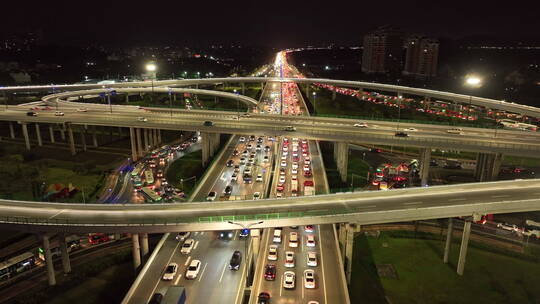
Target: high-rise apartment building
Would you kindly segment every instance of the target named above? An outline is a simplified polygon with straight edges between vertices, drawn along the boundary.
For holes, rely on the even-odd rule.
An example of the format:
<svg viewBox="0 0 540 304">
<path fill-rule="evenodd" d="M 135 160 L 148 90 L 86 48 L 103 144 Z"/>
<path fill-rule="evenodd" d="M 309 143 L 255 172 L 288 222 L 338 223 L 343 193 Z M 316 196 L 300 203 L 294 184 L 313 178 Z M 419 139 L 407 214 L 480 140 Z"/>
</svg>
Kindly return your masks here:
<svg viewBox="0 0 540 304">
<path fill-rule="evenodd" d="M 403 44 L 401 31 L 388 27 L 381 27 L 374 32 L 365 36 L 364 35 L 362 62 L 362 71 L 366 73 L 388 73 L 399 72 L 401 68 Z"/>
<path fill-rule="evenodd" d="M 408 38 L 406 42 L 406 54 L 405 67 L 403 71 L 403 75 L 410 75 L 427 78 L 436 76 L 438 58 L 439 42 L 435 39 L 428 38 L 421 36 L 415 35 Z"/>
</svg>

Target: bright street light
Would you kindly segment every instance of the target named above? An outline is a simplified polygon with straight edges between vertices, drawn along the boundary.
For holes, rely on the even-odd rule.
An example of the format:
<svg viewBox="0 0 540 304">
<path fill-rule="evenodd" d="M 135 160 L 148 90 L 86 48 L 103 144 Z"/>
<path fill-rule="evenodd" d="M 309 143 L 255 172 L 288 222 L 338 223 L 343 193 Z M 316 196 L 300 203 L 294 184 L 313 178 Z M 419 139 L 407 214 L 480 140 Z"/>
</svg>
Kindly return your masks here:
<svg viewBox="0 0 540 304">
<path fill-rule="evenodd" d="M 476 76 L 470 75 L 471 76 L 467 76 L 466 79 L 465 84 L 472 87 L 477 87 L 481 85 L 482 83 L 482 79 Z"/>
<path fill-rule="evenodd" d="M 150 64 L 146 64 L 146 70 L 150 72 L 155 72 L 157 70 L 157 66 L 153 63 L 148 63 Z"/>
</svg>

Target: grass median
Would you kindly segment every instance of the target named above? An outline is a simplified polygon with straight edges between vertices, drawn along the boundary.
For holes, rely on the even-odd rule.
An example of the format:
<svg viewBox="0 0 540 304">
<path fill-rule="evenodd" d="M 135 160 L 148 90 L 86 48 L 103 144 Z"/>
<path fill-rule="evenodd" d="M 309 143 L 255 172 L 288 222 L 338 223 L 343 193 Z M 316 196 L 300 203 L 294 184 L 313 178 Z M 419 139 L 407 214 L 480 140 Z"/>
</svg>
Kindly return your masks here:
<svg viewBox="0 0 540 304">
<path fill-rule="evenodd" d="M 191 194 L 196 184 L 196 180 L 201 178 L 202 174 L 204 173 L 204 169 L 202 165 L 202 151 L 201 150 L 189 153 L 178 159 L 171 164 L 170 164 L 168 169 L 166 173 L 167 181 L 176 187 L 182 189 L 187 197 Z M 180 179 L 186 180 L 188 181 L 181 182 Z"/>
</svg>

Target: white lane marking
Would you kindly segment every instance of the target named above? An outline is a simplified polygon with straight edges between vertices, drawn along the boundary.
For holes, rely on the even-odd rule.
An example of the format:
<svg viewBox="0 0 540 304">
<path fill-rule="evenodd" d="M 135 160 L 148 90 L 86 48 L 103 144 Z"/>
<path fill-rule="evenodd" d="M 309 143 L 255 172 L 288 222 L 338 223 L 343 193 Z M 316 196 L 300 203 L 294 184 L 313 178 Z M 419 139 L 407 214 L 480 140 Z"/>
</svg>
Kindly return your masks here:
<svg viewBox="0 0 540 304">
<path fill-rule="evenodd" d="M 283 288 L 282 284 L 283 280 L 283 273 L 281 276 L 280 282 L 279 286 L 280 284 L 280 297 L 282 297 L 282 292 Z"/>
<path fill-rule="evenodd" d="M 61 210 L 55 214 L 49 217 L 48 220 L 49 220 L 59 215 L 65 211 L 67 210 L 65 209 L 63 209 Z"/>
<path fill-rule="evenodd" d="M 451 202 L 452 201 L 463 201 L 468 199 L 464 198 L 453 198 L 455 199 L 451 199 L 447 200 Z"/>
<path fill-rule="evenodd" d="M 205 263 L 205 264 L 202 271 L 200 276 L 198 280 L 200 282 L 204 274 L 206 267 L 208 263 Z"/>
<path fill-rule="evenodd" d="M 193 249 L 193 250 L 197 249 L 199 242 L 200 241 L 196 241 L 194 246 Z"/>
<path fill-rule="evenodd" d="M 191 255 L 190 257 L 189 255 L 185 263 L 184 262 L 184 266 L 187 266 L 189 263 L 191 259 Z"/>
<path fill-rule="evenodd" d="M 220 278 L 219 281 L 221 284 L 223 276 L 227 265 L 225 262 Z"/>
<path fill-rule="evenodd" d="M 406 202 L 408 203 L 403 203 L 403 205 L 411 205 L 422 204 L 422 202 Z"/>
<path fill-rule="evenodd" d="M 306 285 L 302 284 L 302 299 L 306 298 L 305 297 L 305 286 Z M 302 281 L 304 281 L 304 277 L 302 274 Z"/>
<path fill-rule="evenodd" d="M 158 286 L 161 281 L 161 279 L 158 279 L 156 283 L 146 302 L 149 302 L 151 298 L 155 292 Z M 168 260 L 166 264 L 167 265 L 168 265 L 174 256 L 175 253 L 177 249 L 180 244 L 180 242 L 177 242 L 177 244 L 175 248 L 172 252 L 171 255 Z"/>
<path fill-rule="evenodd" d="M 238 232 L 238 230 L 235 230 L 235 233 L 233 239 L 235 242 L 237 240 Z"/>
<path fill-rule="evenodd" d="M 323 248 L 324 247 L 320 246 L 320 256 L 321 262 L 322 278 L 323 284 L 324 302 L 325 304 L 328 303 L 327 297 L 326 282 L 325 278 L 324 263 Z M 319 243 L 322 244 L 322 240 L 320 231 L 321 231 L 320 225 L 317 225 L 317 228 L 319 236 Z"/>
<path fill-rule="evenodd" d="M 301 244 L 301 252 L 304 252 L 304 237 L 302 234 L 300 238 Z M 307 237 L 306 240 L 307 242 Z"/>
<path fill-rule="evenodd" d="M 174 285 L 178 285 L 179 282 L 182 276 L 182 274 L 180 274 L 177 278 L 174 283 Z"/>
<path fill-rule="evenodd" d="M 510 195 L 497 195 L 493 196 L 490 197 L 494 198 L 499 198 L 510 197 Z"/>
</svg>

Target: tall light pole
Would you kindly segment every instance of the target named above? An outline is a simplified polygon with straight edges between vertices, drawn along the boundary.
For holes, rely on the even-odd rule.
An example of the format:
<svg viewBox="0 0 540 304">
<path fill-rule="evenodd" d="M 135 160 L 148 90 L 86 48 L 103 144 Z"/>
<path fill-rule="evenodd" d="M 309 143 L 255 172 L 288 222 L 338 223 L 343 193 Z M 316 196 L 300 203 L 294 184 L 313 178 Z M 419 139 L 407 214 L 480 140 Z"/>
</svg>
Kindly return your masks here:
<svg viewBox="0 0 540 304">
<path fill-rule="evenodd" d="M 156 77 L 157 66 L 156 64 L 152 62 L 153 63 L 149 63 L 145 66 L 147 73 L 148 71 L 151 75 L 151 79 L 152 95 L 154 94 L 154 80 Z"/>
<path fill-rule="evenodd" d="M 480 77 L 473 75 L 467 75 L 465 81 L 465 85 L 469 87 L 470 88 L 478 88 L 482 86 L 482 80 Z M 467 121 L 470 119 L 472 102 L 472 94 L 469 94 L 469 105 L 468 110 Z"/>
<path fill-rule="evenodd" d="M 315 115 L 316 113 L 316 99 L 317 95 L 315 91 L 312 92 L 312 93 L 314 101 L 313 102 L 313 109 Z"/>
<path fill-rule="evenodd" d="M 233 225 L 237 225 L 243 228 L 244 229 L 248 229 L 253 226 L 256 225 L 262 224 L 264 221 L 254 222 L 256 223 L 251 223 L 247 225 L 245 225 L 241 223 L 230 221 L 228 221 L 228 223 Z M 249 274 L 247 270 L 248 264 L 247 266 L 248 252 L 248 239 L 247 237 L 244 241 L 245 247 L 245 251 L 244 253 L 246 261 L 245 263 L 246 271 L 246 285 L 248 280 Z"/>
<path fill-rule="evenodd" d="M 237 103 L 237 116 L 238 120 L 240 119 L 239 108 L 239 100 L 238 98 L 236 99 Z M 238 95 L 237 89 L 234 89 L 233 92 Z"/>
<path fill-rule="evenodd" d="M 169 99 L 170 113 L 171 118 L 172 116 L 172 90 L 170 87 L 168 90 Z"/>
</svg>

